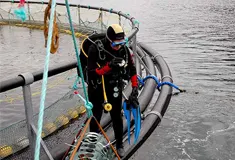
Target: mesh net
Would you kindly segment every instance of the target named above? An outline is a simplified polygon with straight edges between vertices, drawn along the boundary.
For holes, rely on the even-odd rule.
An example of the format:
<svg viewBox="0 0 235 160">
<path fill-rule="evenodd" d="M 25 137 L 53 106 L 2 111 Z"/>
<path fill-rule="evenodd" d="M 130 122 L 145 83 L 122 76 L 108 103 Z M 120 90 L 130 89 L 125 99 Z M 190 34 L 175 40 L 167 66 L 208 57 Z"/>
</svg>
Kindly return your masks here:
<svg viewBox="0 0 235 160">
<path fill-rule="evenodd" d="M 100 32 L 104 32 L 110 24 L 117 23 L 121 25 L 126 33 L 128 34 L 132 28 L 132 25 L 129 20 L 116 14 L 110 13 L 112 12 L 107 12 L 85 8 L 81 8 L 78 6 L 71 6 L 70 9 L 73 24 L 74 24 L 76 30 L 82 33 L 88 34 L 91 32 L 95 31 Z M 27 23 L 42 25 L 43 21 L 44 13 L 47 4 L 42 3 L 40 4 L 33 4 L 25 5 L 27 15 L 27 19 L 26 20 L 23 24 L 28 24 Z M 0 24 L 5 24 L 3 22 L 10 24 L 18 23 L 20 22 L 22 24 L 17 18 L 15 14 L 14 15 L 14 10 L 16 9 L 18 4 L 16 3 L 6 3 L 0 2 L 0 17 L 2 18 L 0 21 L 2 21 Z M 56 8 L 56 16 L 57 22 L 61 28 L 65 29 L 69 29 L 67 11 L 65 6 L 57 5 Z"/>
<path fill-rule="evenodd" d="M 75 159 L 77 160 L 81 159 L 96 160 L 108 160 L 113 159 L 115 155 L 114 154 L 111 148 L 109 143 L 107 141 L 103 136 L 103 135 L 92 132 L 87 132 L 89 133 L 86 133 L 76 154 L 75 155 Z M 73 151 L 73 149 L 71 149 L 66 158 L 68 160 Z"/>
<path fill-rule="evenodd" d="M 66 127 L 70 122 L 72 120 L 78 119 L 80 114 L 81 115 L 84 113 L 85 109 L 83 105 L 83 101 L 77 96 L 74 94 L 73 90 L 71 90 L 60 99 L 53 104 L 46 108 L 44 114 L 44 118 L 43 131 L 41 137 L 43 138 L 53 133 L 62 127 Z M 0 133 L 0 143 L 2 147 L 1 150 L 1 156 L 2 158 L 11 153 L 12 152 L 13 153 L 18 151 L 28 146 L 29 144 L 29 140 L 27 137 L 27 130 L 26 121 L 24 120 L 19 122 L 1 130 Z M 37 125 L 38 115 L 35 115 L 33 119 L 33 123 L 37 128 Z"/>
</svg>

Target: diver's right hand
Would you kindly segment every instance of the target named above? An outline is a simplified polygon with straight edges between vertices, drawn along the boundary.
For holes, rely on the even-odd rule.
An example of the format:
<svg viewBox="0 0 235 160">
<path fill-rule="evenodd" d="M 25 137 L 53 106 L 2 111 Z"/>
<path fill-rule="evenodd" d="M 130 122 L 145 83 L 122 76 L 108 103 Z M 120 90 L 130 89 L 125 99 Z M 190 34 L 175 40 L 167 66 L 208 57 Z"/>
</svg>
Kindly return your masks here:
<svg viewBox="0 0 235 160">
<path fill-rule="evenodd" d="M 115 57 L 117 58 L 113 58 L 111 62 L 109 64 L 110 68 L 114 68 L 123 67 L 121 65 L 123 62 L 124 61 L 123 58 Z"/>
</svg>

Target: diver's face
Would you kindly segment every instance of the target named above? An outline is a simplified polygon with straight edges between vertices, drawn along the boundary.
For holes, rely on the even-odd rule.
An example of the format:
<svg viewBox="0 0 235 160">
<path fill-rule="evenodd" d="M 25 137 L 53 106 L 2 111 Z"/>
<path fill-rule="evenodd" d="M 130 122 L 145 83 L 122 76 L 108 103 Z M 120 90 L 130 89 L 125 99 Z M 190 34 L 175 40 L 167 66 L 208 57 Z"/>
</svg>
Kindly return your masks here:
<svg viewBox="0 0 235 160">
<path fill-rule="evenodd" d="M 110 44 L 113 50 L 119 50 L 121 47 L 121 45 L 125 44 L 125 40 L 124 39 L 122 40 L 116 40 L 111 43 Z"/>
</svg>

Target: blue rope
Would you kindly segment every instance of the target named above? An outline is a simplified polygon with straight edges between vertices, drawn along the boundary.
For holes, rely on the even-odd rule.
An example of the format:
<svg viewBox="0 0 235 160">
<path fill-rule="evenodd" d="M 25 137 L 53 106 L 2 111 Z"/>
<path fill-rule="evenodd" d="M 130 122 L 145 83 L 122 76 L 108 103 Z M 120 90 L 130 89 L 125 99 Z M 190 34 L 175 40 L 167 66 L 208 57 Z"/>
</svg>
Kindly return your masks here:
<svg viewBox="0 0 235 160">
<path fill-rule="evenodd" d="M 129 47 L 130 45 L 129 46 L 129 41 L 128 37 L 125 38 L 126 44 L 126 46 Z"/>
<path fill-rule="evenodd" d="M 81 77 L 82 83 L 83 88 L 86 102 L 85 104 L 88 117 L 90 117 L 94 114 L 92 114 L 92 110 L 91 110 L 93 107 L 92 103 L 89 102 L 88 97 L 87 91 L 86 88 L 83 74 L 80 60 L 78 50 L 77 44 L 75 36 L 74 27 L 73 29 L 72 21 L 71 17 L 70 10 L 68 2 L 68 0 L 65 0 L 68 16 L 69 21 L 71 30 L 72 31 L 72 35 L 75 51 L 76 53 L 77 63 Z"/>
<path fill-rule="evenodd" d="M 174 84 L 170 82 L 159 82 L 158 78 L 156 76 L 152 75 L 149 75 L 144 78 L 143 79 L 139 76 L 137 77 L 139 82 L 142 86 L 144 86 L 144 82 L 148 79 L 150 78 L 154 79 L 157 84 L 157 89 L 159 90 L 161 86 L 166 85 L 168 85 L 180 91 L 180 92 L 184 92 L 186 91 L 179 88 L 179 87 Z"/>
<path fill-rule="evenodd" d="M 36 138 L 36 144 L 35 151 L 34 160 L 39 160 L 40 149 L 41 131 L 42 133 L 43 119 L 44 109 L 46 93 L 47 88 L 48 72 L 50 57 L 50 53 L 52 38 L 53 29 L 54 15 L 55 10 L 56 0 L 52 0 L 51 11 L 50 16 L 49 29 L 47 45 L 47 51 L 44 68 L 43 78 L 42 89 L 40 102 L 40 106 L 38 120 L 38 128 Z"/>
<path fill-rule="evenodd" d="M 73 89 L 75 90 L 79 89 L 78 88 L 77 84 L 80 83 L 79 78 L 81 77 L 77 76 L 75 82 L 74 80 Z"/>
<path fill-rule="evenodd" d="M 180 91 L 182 90 L 180 89 L 179 88 L 179 87 L 170 82 L 161 82 L 163 83 L 159 83 L 161 84 L 156 87 L 159 88 L 164 85 L 166 84 Z"/>
<path fill-rule="evenodd" d="M 86 100 L 79 93 L 76 94 L 86 104 L 88 109 L 90 109 L 90 110 L 92 109 L 92 105 L 90 105 L 90 102 L 87 103 Z M 87 104 L 88 104 L 88 105 Z"/>
<path fill-rule="evenodd" d="M 79 83 L 80 85 L 80 78 L 76 73 L 76 75 L 69 77 L 68 76 L 68 80 L 72 79 L 72 78 L 76 77 L 75 81 L 74 81 L 72 89 L 73 88 L 75 90 L 79 89 L 78 88 L 77 84 Z"/>
</svg>

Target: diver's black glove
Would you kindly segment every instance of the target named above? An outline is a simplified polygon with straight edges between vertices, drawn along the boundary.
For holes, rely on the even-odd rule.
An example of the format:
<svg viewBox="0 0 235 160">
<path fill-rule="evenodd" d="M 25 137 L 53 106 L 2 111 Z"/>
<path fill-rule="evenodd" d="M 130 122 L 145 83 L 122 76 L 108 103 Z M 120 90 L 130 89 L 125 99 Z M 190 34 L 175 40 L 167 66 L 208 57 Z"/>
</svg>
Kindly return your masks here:
<svg viewBox="0 0 235 160">
<path fill-rule="evenodd" d="M 119 65 L 123 63 L 123 58 L 115 57 L 117 58 L 113 58 L 111 62 L 109 63 L 109 67 L 112 68 L 117 68 L 122 66 Z"/>
<path fill-rule="evenodd" d="M 133 87 L 132 90 L 132 92 L 130 96 L 129 97 L 129 101 L 133 106 L 134 104 L 135 109 L 136 108 L 139 106 L 138 97 L 138 88 L 137 87 Z"/>
</svg>

